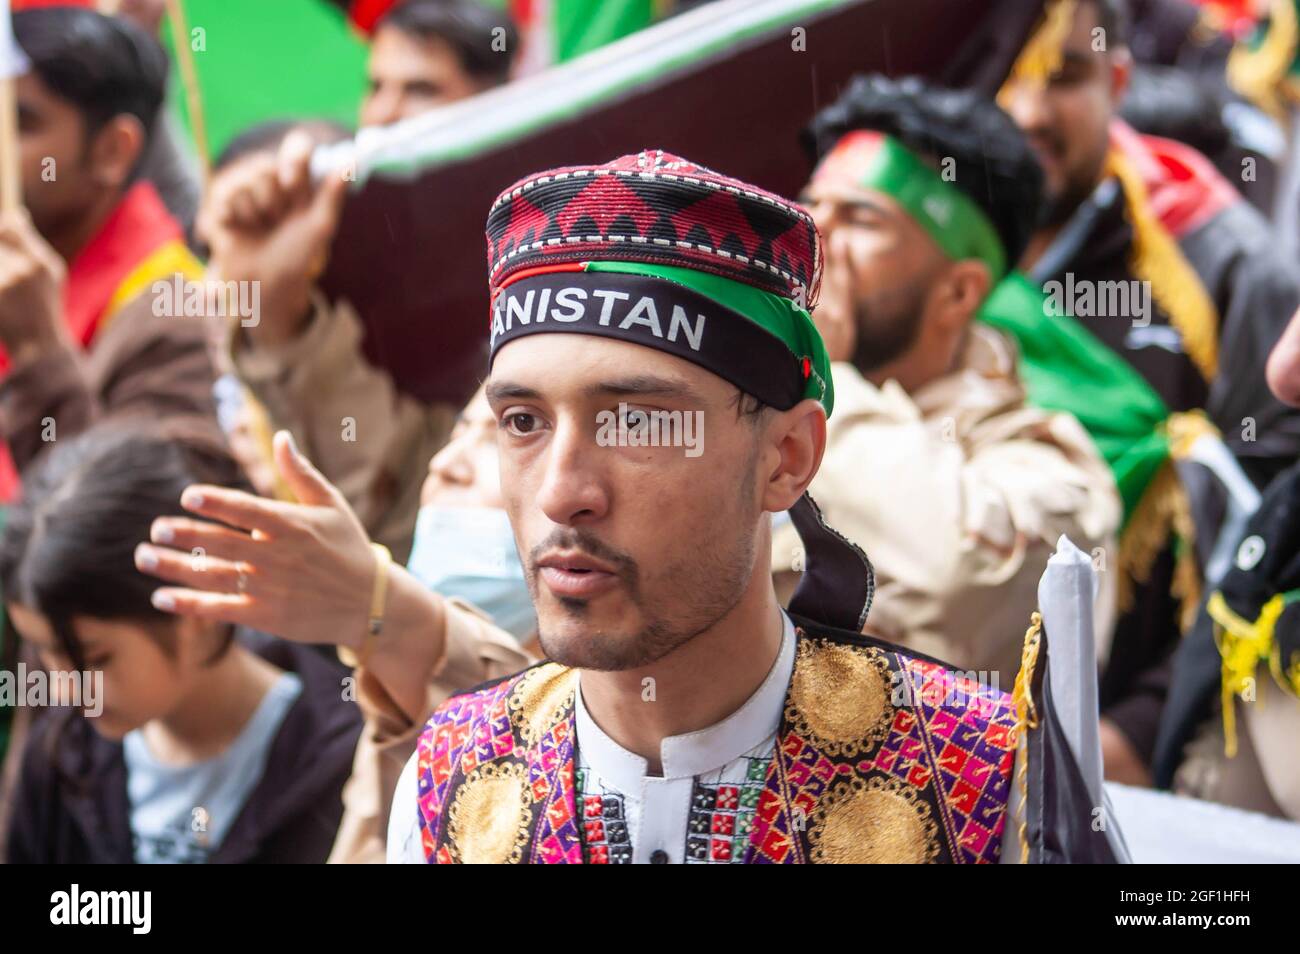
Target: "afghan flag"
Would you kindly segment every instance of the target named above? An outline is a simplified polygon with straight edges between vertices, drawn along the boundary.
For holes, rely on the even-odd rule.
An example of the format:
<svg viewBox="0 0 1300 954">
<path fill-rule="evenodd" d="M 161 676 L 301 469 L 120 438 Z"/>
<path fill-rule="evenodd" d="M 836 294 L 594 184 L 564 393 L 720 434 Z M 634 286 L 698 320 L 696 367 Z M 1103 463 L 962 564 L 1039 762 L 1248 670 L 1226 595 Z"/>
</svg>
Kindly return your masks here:
<svg viewBox="0 0 1300 954">
<path fill-rule="evenodd" d="M 831 103 L 854 74 L 875 71 L 926 76 L 940 83 L 997 89 L 1039 11 L 1016 0 L 718 0 L 681 13 L 558 66 L 386 129 L 364 130 L 354 141 L 320 148 L 314 161 L 318 174 L 346 167 L 359 184 L 345 209 L 325 281 L 328 293 L 352 301 L 362 318 L 368 359 L 389 371 L 402 389 L 424 400 L 461 404 L 473 392 L 486 367 L 488 292 L 482 237 L 488 210 L 501 189 L 537 169 L 585 164 L 657 147 L 787 196 L 798 194 L 811 170 L 798 135 L 820 105 Z"/>
<path fill-rule="evenodd" d="M 1123 503 L 1123 521 L 1119 543 L 1120 609 L 1131 606 L 1134 583 L 1144 583 L 1159 552 L 1173 543 L 1177 560 L 1173 592 L 1182 600 L 1181 623 L 1188 629 L 1200 600 L 1203 579 L 1213 580 L 1226 570 L 1238 535 L 1230 528 L 1245 521 L 1259 497 L 1206 417 L 1199 412 L 1171 413 L 1163 399 L 1129 363 L 1072 316 L 1053 308 L 1043 290 L 1015 271 L 995 288 L 980 310 L 979 320 L 1014 337 L 1021 354 L 1020 374 L 1030 403 L 1043 409 L 1073 414 L 1089 433 L 1112 471 Z M 1203 469 L 1205 479 L 1191 481 L 1201 491 L 1190 496 L 1183 478 L 1191 467 Z M 1215 546 L 1195 547 L 1197 535 L 1219 530 L 1220 520 L 1230 529 L 1216 533 Z"/>
</svg>

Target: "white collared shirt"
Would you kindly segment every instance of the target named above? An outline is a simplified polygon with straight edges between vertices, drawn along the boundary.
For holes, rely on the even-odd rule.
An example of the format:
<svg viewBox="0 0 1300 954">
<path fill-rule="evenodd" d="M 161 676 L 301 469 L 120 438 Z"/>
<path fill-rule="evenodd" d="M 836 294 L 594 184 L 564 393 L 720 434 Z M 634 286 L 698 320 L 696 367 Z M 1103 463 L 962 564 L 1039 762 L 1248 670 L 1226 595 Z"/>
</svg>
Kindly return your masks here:
<svg viewBox="0 0 1300 954">
<path fill-rule="evenodd" d="M 795 659 L 796 639 L 793 622 L 783 613 L 784 628 L 777 659 L 762 683 L 741 707 L 719 722 L 704 729 L 661 740 L 662 776 L 648 776 L 646 760 L 615 743 L 592 719 L 583 702 L 580 679 L 575 701 L 577 807 L 588 861 L 599 863 L 734 863 L 742 860 L 757 803 L 771 761 Z M 389 863 L 425 863 L 419 832 L 416 755 L 411 755 L 398 782 L 389 823 L 387 857 Z"/>
</svg>

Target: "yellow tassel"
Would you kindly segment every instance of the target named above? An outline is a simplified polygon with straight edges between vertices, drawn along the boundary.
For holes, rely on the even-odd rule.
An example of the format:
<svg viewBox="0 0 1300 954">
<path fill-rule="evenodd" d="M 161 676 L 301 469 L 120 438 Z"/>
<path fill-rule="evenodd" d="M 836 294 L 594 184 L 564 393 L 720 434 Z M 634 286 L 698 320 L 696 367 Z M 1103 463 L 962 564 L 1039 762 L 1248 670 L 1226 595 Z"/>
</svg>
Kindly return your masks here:
<svg viewBox="0 0 1300 954">
<path fill-rule="evenodd" d="M 1275 674 L 1274 632 L 1277 621 L 1286 605 L 1284 595 L 1279 593 L 1265 603 L 1254 622 L 1247 621 L 1232 610 L 1220 592 L 1215 591 L 1207 602 L 1207 611 L 1215 623 L 1214 632 L 1222 662 L 1221 686 L 1226 757 L 1235 757 L 1237 750 L 1234 698 L 1252 688 L 1259 663 L 1268 661 Z"/>
<path fill-rule="evenodd" d="M 1039 727 L 1039 718 L 1032 694 L 1032 685 L 1041 642 L 1042 622 L 1041 614 L 1036 611 L 1031 614 L 1031 624 L 1025 635 L 1022 650 L 1022 663 L 1015 680 L 1012 697 L 1016 709 L 1017 717 L 1014 737 L 1018 746 L 1027 729 Z M 1021 850 L 1021 863 L 1028 863 L 1027 817 L 1026 810 L 1028 796 L 1027 789 L 1028 747 L 1021 763 L 1018 779 L 1021 796 L 1021 816 L 1019 820 L 1019 838 Z"/>
<path fill-rule="evenodd" d="M 1262 43 L 1254 50 L 1242 43 L 1236 44 L 1231 51 L 1226 69 L 1227 80 L 1230 87 L 1285 126 L 1287 117 L 1284 100 L 1292 90 L 1288 75 L 1300 45 L 1300 27 L 1292 0 L 1273 0 L 1269 9 L 1269 24 Z"/>
<path fill-rule="evenodd" d="M 1023 47 L 997 97 L 998 104 L 1004 109 L 1008 109 L 1015 88 L 1022 84 L 1041 89 L 1061 67 L 1064 56 L 1064 45 L 1073 26 L 1078 0 L 1055 0 L 1047 5 L 1042 20 Z"/>
<path fill-rule="evenodd" d="M 1127 612 L 1133 605 L 1135 584 L 1146 583 L 1156 557 L 1166 548 L 1172 536 L 1177 536 L 1183 543 L 1177 558 L 1170 592 L 1180 600 L 1179 624 L 1184 632 L 1192 626 L 1201 599 L 1202 583 L 1195 559 L 1196 528 L 1191 513 L 1190 501 L 1178 477 L 1174 461 L 1185 460 L 1197 439 L 1204 435 L 1217 435 L 1217 431 L 1202 411 L 1172 413 L 1163 426 L 1169 440 L 1171 460 L 1162 465 L 1148 485 L 1128 521 L 1121 536 L 1119 552 L 1118 605 L 1120 612 Z"/>
<path fill-rule="evenodd" d="M 1196 272 L 1184 256 L 1176 241 L 1151 210 L 1145 183 L 1130 161 L 1117 149 L 1111 149 L 1107 158 L 1105 174 L 1117 178 L 1125 193 L 1128 217 L 1133 230 L 1129 267 L 1136 278 L 1149 284 L 1152 296 L 1182 336 L 1184 349 L 1207 382 L 1213 381 L 1218 371 L 1218 318 L 1217 309 Z"/>
</svg>

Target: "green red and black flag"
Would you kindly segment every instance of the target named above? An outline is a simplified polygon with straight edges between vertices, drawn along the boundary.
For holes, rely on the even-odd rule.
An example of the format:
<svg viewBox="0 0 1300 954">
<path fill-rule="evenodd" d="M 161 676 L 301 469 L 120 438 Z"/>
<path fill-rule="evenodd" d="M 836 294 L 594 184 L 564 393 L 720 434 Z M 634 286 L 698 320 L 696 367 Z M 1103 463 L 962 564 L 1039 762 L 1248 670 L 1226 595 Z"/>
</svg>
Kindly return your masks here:
<svg viewBox="0 0 1300 954">
<path fill-rule="evenodd" d="M 820 106 L 832 102 L 853 74 L 875 71 L 926 76 L 943 83 L 997 90 L 1037 14 L 1037 5 L 1001 0 L 720 0 L 678 14 L 577 59 L 391 128 L 365 131 L 356 141 L 319 151 L 317 170 L 353 165 L 359 186 L 345 210 L 326 281 L 329 291 L 356 304 L 366 327 L 365 349 L 371 360 L 391 372 L 401 388 L 425 400 L 464 401 L 485 370 L 488 292 L 481 237 L 488 208 L 501 188 L 537 169 L 596 162 L 657 147 L 787 196 L 797 195 L 811 169 L 799 143 L 799 132 Z"/>
</svg>

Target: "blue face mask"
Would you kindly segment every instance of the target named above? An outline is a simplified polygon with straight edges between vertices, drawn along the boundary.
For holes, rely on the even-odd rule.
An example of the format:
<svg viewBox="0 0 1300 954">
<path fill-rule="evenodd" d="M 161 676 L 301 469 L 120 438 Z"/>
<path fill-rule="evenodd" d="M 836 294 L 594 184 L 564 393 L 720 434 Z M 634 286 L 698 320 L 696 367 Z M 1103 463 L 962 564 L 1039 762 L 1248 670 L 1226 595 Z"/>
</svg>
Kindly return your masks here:
<svg viewBox="0 0 1300 954">
<path fill-rule="evenodd" d="M 459 597 L 490 615 L 496 624 L 511 633 L 522 642 L 531 636 L 536 627 L 535 613 L 508 517 L 503 510 L 491 508 L 458 507 L 454 508 L 426 505 L 419 511 L 412 550 L 407 565 L 408 571 L 427 588 L 446 597 Z"/>
</svg>

